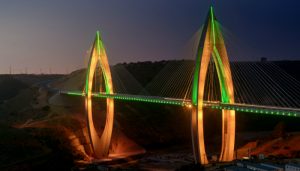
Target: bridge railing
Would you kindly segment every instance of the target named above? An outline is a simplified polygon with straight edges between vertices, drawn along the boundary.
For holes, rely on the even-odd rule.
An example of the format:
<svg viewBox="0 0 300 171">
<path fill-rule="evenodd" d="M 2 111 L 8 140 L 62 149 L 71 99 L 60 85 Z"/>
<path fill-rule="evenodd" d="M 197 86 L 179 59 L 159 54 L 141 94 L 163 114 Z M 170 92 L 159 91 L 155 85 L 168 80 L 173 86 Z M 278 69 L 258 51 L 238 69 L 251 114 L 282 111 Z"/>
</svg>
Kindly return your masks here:
<svg viewBox="0 0 300 171">
<path fill-rule="evenodd" d="M 282 107 L 272 106 L 257 105 L 245 104 L 233 103 L 235 104 L 222 103 L 218 101 L 204 101 L 204 107 L 207 108 L 222 110 L 223 109 L 230 110 L 234 110 L 240 112 L 254 113 L 261 114 L 274 115 L 287 116 L 296 117 L 300 117 L 300 109 Z M 93 93 L 92 96 L 96 98 L 111 98 L 124 101 L 133 101 L 150 103 L 154 103 L 170 105 L 174 105 L 183 106 L 191 108 L 192 107 L 191 100 L 189 99 L 185 99 L 171 98 L 155 96 L 132 95 L 126 94 L 113 94 L 97 93 Z M 80 96 L 85 96 L 85 92 L 75 91 L 59 91 L 59 94 L 65 95 Z"/>
</svg>

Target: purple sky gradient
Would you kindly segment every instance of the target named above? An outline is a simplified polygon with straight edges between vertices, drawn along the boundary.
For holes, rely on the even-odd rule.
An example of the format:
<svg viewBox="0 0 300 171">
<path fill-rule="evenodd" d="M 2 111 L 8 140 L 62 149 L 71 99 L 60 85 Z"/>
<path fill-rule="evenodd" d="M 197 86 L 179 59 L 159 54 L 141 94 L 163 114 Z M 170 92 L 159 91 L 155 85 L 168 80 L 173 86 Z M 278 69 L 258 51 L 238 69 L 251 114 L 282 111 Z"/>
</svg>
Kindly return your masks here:
<svg viewBox="0 0 300 171">
<path fill-rule="evenodd" d="M 194 57 L 182 55 L 191 38 L 204 22 L 211 1 L 194 0 L 72 0 L 0 0 L 0 73 L 8 73 L 10 65 L 15 73 L 25 72 L 26 67 L 29 73 L 48 73 L 50 69 L 54 73 L 64 73 L 85 67 L 87 61 L 86 54 L 94 38 L 97 29 L 101 31 L 111 64 L 122 62 L 171 59 L 190 59 Z M 214 2 L 216 14 L 225 30 L 226 38 L 234 43 L 228 45 L 230 51 L 236 59 L 247 60 L 257 60 L 261 57 L 267 57 L 272 60 L 300 60 L 300 9 L 300 2 L 296 0 L 283 1 L 277 0 L 228 0 Z"/>
</svg>

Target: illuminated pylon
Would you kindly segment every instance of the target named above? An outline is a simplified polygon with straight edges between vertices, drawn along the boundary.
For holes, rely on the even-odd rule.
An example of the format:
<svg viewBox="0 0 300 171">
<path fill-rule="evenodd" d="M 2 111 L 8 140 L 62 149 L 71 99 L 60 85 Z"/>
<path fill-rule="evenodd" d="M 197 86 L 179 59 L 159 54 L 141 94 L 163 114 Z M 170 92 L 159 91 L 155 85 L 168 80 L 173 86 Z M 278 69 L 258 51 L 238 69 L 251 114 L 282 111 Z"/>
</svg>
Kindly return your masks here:
<svg viewBox="0 0 300 171">
<path fill-rule="evenodd" d="M 197 53 L 196 64 L 193 83 L 192 96 L 193 109 L 192 112 L 192 138 L 193 144 L 194 156 L 196 163 L 207 164 L 208 162 L 205 149 L 204 137 L 203 122 L 203 108 L 204 88 L 210 59 L 212 56 L 214 64 L 215 64 L 220 85 L 221 97 L 221 103 L 234 103 L 234 91 L 229 61 L 223 37 L 220 28 L 220 26 L 216 19 L 214 14 L 213 7 L 211 7 L 201 36 Z M 222 143 L 221 154 L 219 160 L 222 161 L 232 161 L 234 157 L 235 129 L 235 111 L 223 109 L 222 112 Z"/>
<path fill-rule="evenodd" d="M 107 109 L 105 126 L 102 134 L 100 138 L 94 125 L 93 117 L 92 104 L 92 94 L 93 82 L 95 75 L 95 71 L 99 63 L 100 69 L 100 74 L 104 74 L 103 75 L 105 86 L 105 94 L 113 94 L 113 87 L 111 74 L 105 49 L 102 41 L 99 32 L 97 31 L 95 40 L 91 52 L 87 70 L 85 93 L 87 119 L 89 135 L 94 155 L 97 158 L 104 158 L 108 156 L 109 149 L 111 140 L 113 127 L 114 117 L 114 101 L 111 97 L 106 99 L 107 105 Z"/>
</svg>

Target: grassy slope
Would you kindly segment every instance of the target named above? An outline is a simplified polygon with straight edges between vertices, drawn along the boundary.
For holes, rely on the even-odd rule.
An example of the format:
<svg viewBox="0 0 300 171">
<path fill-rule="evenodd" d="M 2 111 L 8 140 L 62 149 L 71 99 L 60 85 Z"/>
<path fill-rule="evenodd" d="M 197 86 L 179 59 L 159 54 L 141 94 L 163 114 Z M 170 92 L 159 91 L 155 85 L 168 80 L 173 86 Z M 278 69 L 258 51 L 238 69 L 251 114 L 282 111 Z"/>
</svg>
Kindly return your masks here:
<svg viewBox="0 0 300 171">
<path fill-rule="evenodd" d="M 16 79 L 9 75 L 3 75 L 1 76 L 0 77 L 0 103 L 13 97 L 17 95 L 20 91 L 20 90 L 28 88 L 28 86 L 24 83 L 23 82 Z"/>
<path fill-rule="evenodd" d="M 25 81 L 29 81 L 26 84 L 14 78 L 10 78 L 2 79 L 3 86 L 10 86 L 5 89 L 0 89 L 0 93 L 8 93 L 9 91 L 3 92 L 6 90 L 12 89 L 19 94 L 15 95 L 11 93 L 9 98 L 5 102 L 0 105 L 0 153 L 0 170 L 51 170 L 61 170 L 70 169 L 73 161 L 70 151 L 73 149 L 67 148 L 71 145 L 63 142 L 66 142 L 63 135 L 64 130 L 59 127 L 56 122 L 48 125 L 48 127 L 42 124 L 42 127 L 28 126 L 29 125 L 35 125 L 35 123 L 42 123 L 47 120 L 51 121 L 59 115 L 52 111 L 47 105 L 47 95 L 37 87 L 31 87 L 27 86 L 35 83 L 36 78 L 31 79 L 26 76 Z M 58 123 L 62 124 L 75 126 L 79 124 L 73 122 L 72 118 L 64 117 Z M 46 81 L 48 77 L 44 78 L 38 78 L 38 80 Z"/>
</svg>

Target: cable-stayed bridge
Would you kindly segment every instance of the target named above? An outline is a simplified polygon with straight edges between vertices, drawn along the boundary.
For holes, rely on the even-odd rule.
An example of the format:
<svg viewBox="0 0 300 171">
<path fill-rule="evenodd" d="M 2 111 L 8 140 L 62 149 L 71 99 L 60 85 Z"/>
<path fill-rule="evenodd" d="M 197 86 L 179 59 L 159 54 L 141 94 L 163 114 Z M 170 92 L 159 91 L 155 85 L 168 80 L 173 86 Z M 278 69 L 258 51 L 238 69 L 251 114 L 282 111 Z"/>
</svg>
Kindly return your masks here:
<svg viewBox="0 0 300 171">
<path fill-rule="evenodd" d="M 205 108 L 217 109 L 222 110 L 222 109 L 239 111 L 240 112 L 244 112 L 261 114 L 278 115 L 296 117 L 300 117 L 300 109 L 298 108 L 284 107 L 274 106 L 262 105 L 258 105 L 238 103 L 231 104 L 229 103 L 222 103 L 219 101 L 204 101 L 203 104 Z M 191 108 L 192 106 L 191 100 L 189 99 L 170 98 L 166 97 L 152 96 L 134 95 L 130 94 L 114 94 L 96 93 L 92 93 L 92 97 L 97 98 L 110 98 L 118 100 L 127 101 L 133 101 L 140 102 L 153 103 L 169 105 L 174 105 L 186 107 Z M 75 91 L 60 91 L 60 94 L 75 96 L 85 96 L 85 92 Z"/>
<path fill-rule="evenodd" d="M 197 163 L 207 164 L 208 161 L 205 149 L 203 125 L 204 108 L 210 108 L 222 111 L 222 146 L 219 161 L 231 161 L 234 159 L 235 129 L 236 124 L 235 117 L 236 111 L 241 112 L 286 116 L 289 117 L 300 117 L 300 83 L 277 66 L 271 63 L 241 62 L 229 62 L 229 60 L 221 27 L 215 16 L 213 8 L 211 7 L 198 42 L 196 52 L 196 61 L 191 61 L 173 62 L 167 63 L 162 67 L 157 75 L 152 78 L 152 81 L 144 85 L 138 82 L 133 75 L 122 66 L 110 67 L 104 45 L 99 32 L 97 32 L 92 48 L 86 74 L 86 81 L 81 91 L 59 90 L 60 94 L 71 96 L 83 96 L 86 100 L 85 102 L 89 135 L 94 157 L 99 158 L 104 158 L 108 156 L 112 133 L 114 120 L 114 102 L 115 100 L 162 104 L 167 105 L 177 105 L 189 108 L 191 109 L 191 122 L 192 142 L 195 161 Z M 96 131 L 93 119 L 93 98 L 101 98 L 106 99 L 107 106 L 106 113 L 106 124 L 100 137 Z"/>
</svg>

